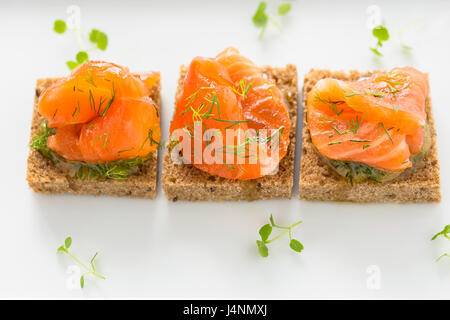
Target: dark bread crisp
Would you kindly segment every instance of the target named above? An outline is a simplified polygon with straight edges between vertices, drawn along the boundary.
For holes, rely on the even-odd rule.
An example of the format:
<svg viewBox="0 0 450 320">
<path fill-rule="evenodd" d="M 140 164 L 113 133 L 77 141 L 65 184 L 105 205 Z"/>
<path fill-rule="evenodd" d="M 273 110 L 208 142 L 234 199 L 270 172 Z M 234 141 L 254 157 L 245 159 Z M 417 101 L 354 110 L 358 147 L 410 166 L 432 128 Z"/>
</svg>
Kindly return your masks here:
<svg viewBox="0 0 450 320">
<path fill-rule="evenodd" d="M 348 181 L 334 172 L 324 161 L 313 146 L 306 121 L 306 105 L 308 94 L 318 81 L 325 78 L 332 78 L 351 81 L 371 75 L 371 73 L 362 73 L 352 70 L 348 72 L 339 71 L 335 72 L 327 70 L 312 70 L 305 75 L 303 93 L 303 119 L 302 152 L 299 185 L 300 192 L 299 197 L 304 200 L 333 201 L 372 202 L 439 202 L 441 198 L 439 166 L 436 142 L 436 132 L 432 112 L 431 97 L 426 98 L 426 110 L 432 137 L 432 147 L 420 165 L 415 165 L 397 178 L 385 183 L 367 182 L 356 183 L 352 186 Z"/>
<path fill-rule="evenodd" d="M 294 167 L 296 120 L 298 90 L 297 85 L 297 71 L 295 65 L 287 65 L 286 68 L 280 68 L 264 67 L 264 72 L 268 78 L 274 79 L 278 87 L 283 94 L 288 104 L 291 122 L 290 142 L 286 156 L 280 161 L 279 170 L 275 175 L 271 175 L 256 179 L 246 181 L 227 179 L 209 174 L 189 164 L 174 164 L 168 151 L 164 154 L 162 177 L 162 186 L 168 199 L 172 201 L 182 200 L 193 201 L 212 201 L 249 200 L 284 198 L 291 198 L 293 185 Z M 181 94 L 185 77 L 187 70 L 187 66 L 182 66 L 175 99 L 176 103 Z"/>
<path fill-rule="evenodd" d="M 64 172 L 47 159 L 37 150 L 30 148 L 28 159 L 27 172 L 27 180 L 31 188 L 38 193 L 53 194 L 66 193 L 100 195 L 123 196 L 154 199 L 156 195 L 157 169 L 157 164 L 158 150 L 153 151 L 151 159 L 144 165 L 140 173 L 135 175 L 130 175 L 126 180 L 114 180 L 110 179 L 100 180 L 83 180 L 75 179 Z M 30 142 L 33 137 L 40 134 L 40 127 L 44 119 L 38 112 L 38 98 L 43 91 L 59 79 L 57 78 L 37 79 L 35 98 L 30 137 Z M 159 80 L 152 89 L 151 97 L 160 110 L 160 84 Z"/>
</svg>

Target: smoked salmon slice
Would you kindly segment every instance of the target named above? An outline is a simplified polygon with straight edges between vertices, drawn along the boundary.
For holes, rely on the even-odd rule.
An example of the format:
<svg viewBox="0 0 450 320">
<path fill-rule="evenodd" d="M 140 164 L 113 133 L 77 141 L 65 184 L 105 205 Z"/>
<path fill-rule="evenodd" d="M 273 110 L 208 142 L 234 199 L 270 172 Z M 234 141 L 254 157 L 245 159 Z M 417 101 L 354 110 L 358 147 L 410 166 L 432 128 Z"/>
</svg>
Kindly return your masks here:
<svg viewBox="0 0 450 320">
<path fill-rule="evenodd" d="M 242 56 L 236 48 L 228 48 L 213 58 L 196 57 L 192 60 L 185 78 L 182 92 L 177 102 L 174 116 L 170 128 L 171 138 L 180 141 L 176 135 L 176 131 L 183 130 L 189 133 L 191 141 L 191 152 L 183 153 L 183 158 L 192 158 L 188 161 L 196 167 L 211 174 L 230 179 L 238 179 L 245 180 L 259 178 L 276 168 L 280 160 L 286 155 L 289 143 L 290 121 L 289 113 L 282 94 L 272 79 L 267 79 L 261 68 L 248 59 Z M 196 138 L 194 128 L 201 128 L 207 139 Z M 231 143 L 225 139 L 230 130 L 236 134 Z M 267 154 L 259 152 L 262 142 L 266 143 Z M 215 142 L 222 141 L 221 147 L 214 149 Z M 195 158 L 199 148 L 201 160 Z M 272 157 L 276 152 L 278 157 Z M 265 135 L 258 134 L 265 131 Z"/>
<path fill-rule="evenodd" d="M 157 148 L 160 140 L 159 113 L 157 107 L 150 97 L 151 88 L 159 79 L 159 73 L 131 74 L 127 68 L 106 62 L 90 61 L 75 69 L 70 76 L 60 80 L 43 92 L 40 97 L 38 106 L 40 114 L 47 120 L 49 127 L 56 128 L 56 133 L 48 138 L 47 146 L 65 159 L 72 161 L 97 162 L 108 162 L 121 159 L 130 159 L 136 157 L 144 157 Z"/>
<path fill-rule="evenodd" d="M 352 82 L 346 82 L 334 79 L 322 79 L 315 86 L 308 97 L 307 104 L 307 121 L 312 141 L 318 152 L 328 159 L 363 163 L 378 169 L 394 172 L 402 171 L 412 166 L 411 157 L 418 154 L 422 149 L 426 137 L 426 118 L 425 103 L 429 90 L 428 79 L 426 75 L 411 67 L 395 68 L 388 72 L 377 72 L 367 78 Z"/>
</svg>

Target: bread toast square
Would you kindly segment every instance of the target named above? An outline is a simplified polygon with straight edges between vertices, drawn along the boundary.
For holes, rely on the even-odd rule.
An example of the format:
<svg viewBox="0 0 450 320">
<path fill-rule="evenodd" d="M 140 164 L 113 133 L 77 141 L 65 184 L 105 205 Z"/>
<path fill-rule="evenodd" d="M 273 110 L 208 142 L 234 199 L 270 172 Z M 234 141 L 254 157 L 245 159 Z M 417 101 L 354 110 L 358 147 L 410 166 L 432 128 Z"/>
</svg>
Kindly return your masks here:
<svg viewBox="0 0 450 320">
<path fill-rule="evenodd" d="M 274 68 L 266 65 L 263 69 L 268 78 L 274 79 L 276 84 L 283 94 L 288 104 L 291 123 L 290 142 L 286 156 L 280 161 L 278 173 L 251 180 L 233 180 L 211 175 L 189 164 L 175 164 L 172 160 L 168 151 L 164 154 L 162 176 L 162 184 L 166 197 L 171 201 L 183 200 L 188 201 L 213 201 L 250 200 L 287 198 L 291 198 L 292 192 L 294 172 L 295 141 L 298 91 L 297 86 L 297 68 L 293 65 L 288 65 L 284 68 Z M 175 105 L 180 96 L 188 66 L 182 66 L 175 99 Z"/>
<path fill-rule="evenodd" d="M 415 166 L 395 179 L 384 183 L 379 183 L 368 181 L 350 184 L 348 180 L 338 175 L 328 166 L 315 149 L 311 139 L 307 124 L 306 113 L 306 102 L 310 91 L 319 80 L 329 78 L 350 81 L 358 80 L 360 78 L 370 76 L 370 72 L 363 73 L 353 70 L 346 72 L 342 71 L 318 70 L 313 69 L 304 77 L 303 98 L 303 121 L 301 161 L 299 185 L 299 198 L 303 200 L 328 201 L 373 202 L 397 202 L 401 203 L 414 202 L 437 202 L 441 201 L 440 178 L 440 170 L 437 152 L 436 139 L 436 133 L 432 111 L 431 97 L 426 98 L 426 111 L 432 137 L 432 147 L 420 165 Z"/>
<path fill-rule="evenodd" d="M 158 150 L 153 151 L 151 157 L 142 168 L 139 174 L 130 175 L 127 179 L 122 180 L 104 179 L 78 180 L 59 169 L 51 160 L 45 157 L 37 150 L 30 148 L 27 164 L 27 180 L 30 187 L 37 193 L 52 194 L 68 193 L 79 194 L 122 196 L 153 199 L 156 197 Z M 38 111 L 38 102 L 40 94 L 47 88 L 57 81 L 60 78 L 44 78 L 37 80 L 34 107 L 32 119 L 30 138 L 30 144 L 32 138 L 40 133 L 40 127 L 44 120 Z M 151 97 L 160 111 L 160 83 L 159 81 L 152 87 Z"/>
</svg>

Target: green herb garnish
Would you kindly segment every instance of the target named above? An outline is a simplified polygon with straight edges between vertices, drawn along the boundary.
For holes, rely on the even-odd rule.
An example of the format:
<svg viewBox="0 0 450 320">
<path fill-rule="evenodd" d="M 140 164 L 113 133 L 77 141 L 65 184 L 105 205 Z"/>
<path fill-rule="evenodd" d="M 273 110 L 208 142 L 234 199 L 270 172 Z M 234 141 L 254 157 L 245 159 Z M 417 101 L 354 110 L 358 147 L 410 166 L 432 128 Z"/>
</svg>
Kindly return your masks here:
<svg viewBox="0 0 450 320">
<path fill-rule="evenodd" d="M 90 33 L 89 38 L 91 42 L 96 44 L 98 49 L 103 50 L 103 51 L 106 50 L 108 43 L 108 38 L 106 34 L 96 29 L 92 29 L 92 30 Z"/>
<path fill-rule="evenodd" d="M 380 122 L 379 125 L 378 130 L 380 134 L 380 126 L 382 127 L 390 140 L 393 145 L 394 143 L 394 142 L 388 130 L 385 126 L 384 123 Z"/>
<path fill-rule="evenodd" d="M 103 179 L 124 180 L 128 178 L 128 176 L 139 170 L 149 160 L 149 156 L 144 158 L 136 157 L 131 159 L 123 160 L 119 160 L 103 163 L 86 163 L 84 162 L 74 163 L 77 167 L 75 175 L 76 179 L 84 180 L 93 179 Z M 123 150 L 119 152 L 124 152 L 128 150 Z"/>
<path fill-rule="evenodd" d="M 351 142 L 359 142 L 357 143 L 366 142 L 371 142 L 371 140 L 362 140 L 354 139 L 350 139 Z"/>
<path fill-rule="evenodd" d="M 64 252 L 74 259 L 78 264 L 86 270 L 87 271 L 83 273 L 80 278 L 80 284 L 81 288 L 84 288 L 85 276 L 89 275 L 90 274 L 98 277 L 102 279 L 106 279 L 105 277 L 97 273 L 96 270 L 94 263 L 95 258 L 97 257 L 98 253 L 96 253 L 90 261 L 89 266 L 90 264 L 90 268 L 88 267 L 78 259 L 70 252 L 69 253 L 69 249 L 72 243 L 72 238 L 68 236 L 65 240 L 64 245 L 61 246 L 57 249 L 57 253 L 62 252 Z"/>
<path fill-rule="evenodd" d="M 446 225 L 443 230 L 433 236 L 431 240 L 435 240 L 438 236 L 442 236 L 448 239 L 449 240 L 450 240 L 450 236 L 448 235 L 450 232 L 450 224 L 448 225 Z"/>
<path fill-rule="evenodd" d="M 278 14 L 280 15 L 284 15 L 288 13 L 289 11 L 290 13 L 291 8 L 291 4 L 288 2 L 284 3 L 283 3 L 279 5 L 278 10 Z"/>
<path fill-rule="evenodd" d="M 262 28 L 260 33 L 259 38 L 262 39 L 265 31 L 270 22 L 281 32 L 282 32 L 281 28 L 279 24 L 276 19 L 267 14 L 266 10 L 267 8 L 267 1 L 261 1 L 258 6 L 256 11 L 252 18 L 253 24 L 258 28 Z M 290 12 L 291 8 L 291 4 L 287 2 L 279 5 L 277 12 L 279 16 L 283 16 Z"/>
<path fill-rule="evenodd" d="M 67 27 L 65 21 L 61 20 L 56 20 L 54 23 L 54 31 L 57 33 L 62 34 L 66 31 Z"/>
<path fill-rule="evenodd" d="M 327 144 L 329 145 L 336 145 L 341 144 L 343 143 L 338 141 L 336 142 L 331 142 Z"/>
<path fill-rule="evenodd" d="M 235 88 L 232 88 L 235 93 L 242 97 L 242 99 L 245 99 L 248 92 L 251 88 L 252 87 L 252 83 L 246 83 L 248 82 L 244 79 L 241 79 L 240 81 L 235 84 Z"/>
<path fill-rule="evenodd" d="M 316 94 L 315 99 L 317 101 L 327 105 L 338 117 L 341 115 L 344 110 L 344 108 L 343 108 L 340 110 L 339 111 L 337 105 L 345 104 L 345 101 L 334 101 L 329 98 L 328 100 L 321 98 L 319 94 Z"/>
<path fill-rule="evenodd" d="M 55 163 L 59 161 L 58 157 L 56 156 L 54 152 L 47 147 L 47 143 L 48 137 L 55 134 L 56 130 L 53 128 L 48 127 L 48 125 L 46 121 L 44 121 L 41 126 L 40 129 L 40 135 L 35 136 L 33 137 L 31 142 L 30 147 L 39 151 L 47 158 L 51 160 Z"/>
<path fill-rule="evenodd" d="M 357 134 L 357 132 L 361 125 L 364 119 L 366 113 L 365 112 L 359 121 L 359 116 L 357 115 L 355 119 L 351 119 L 351 121 L 347 121 L 347 123 L 350 129 L 349 130 L 349 131 L 355 133 L 353 134 Z"/>
<path fill-rule="evenodd" d="M 260 228 L 259 233 L 261 240 L 257 240 L 256 242 L 259 252 L 262 257 L 268 257 L 268 249 L 267 244 L 273 242 L 281 237 L 286 233 L 289 233 L 290 245 L 289 243 L 291 249 L 297 252 L 301 252 L 305 247 L 297 240 L 292 237 L 292 229 L 304 221 L 299 221 L 287 227 L 280 226 L 274 223 L 274 219 L 272 213 L 270 216 L 270 224 L 265 225 Z M 269 240 L 269 236 L 271 235 L 273 228 L 284 230 L 273 238 Z"/>
<path fill-rule="evenodd" d="M 431 240 L 435 240 L 437 237 L 441 236 L 446 238 L 446 239 L 450 240 L 450 235 L 449 237 L 450 229 L 450 224 L 444 227 L 443 230 L 434 235 L 431 239 Z M 444 257 L 446 257 L 450 258 L 450 254 L 449 253 L 445 253 L 438 257 L 436 261 L 438 261 Z"/>
<path fill-rule="evenodd" d="M 379 56 L 382 56 L 382 53 L 378 50 L 383 46 L 383 42 L 387 41 L 389 38 L 389 33 L 386 27 L 382 25 L 381 25 L 374 27 L 372 30 L 372 34 L 377 40 L 376 46 L 374 48 L 370 48 L 370 50 L 374 53 Z"/>
<path fill-rule="evenodd" d="M 95 44 L 95 47 L 89 48 L 85 45 L 81 31 L 80 27 L 74 27 L 73 30 L 76 36 L 77 41 L 79 46 L 81 50 L 77 53 L 74 60 L 70 60 L 65 63 L 71 71 L 72 70 L 85 62 L 89 61 L 89 57 L 87 51 L 94 49 L 106 50 L 108 43 L 108 38 L 106 34 L 96 29 L 92 29 L 89 35 L 89 38 L 92 43 Z M 64 20 L 56 20 L 54 23 L 54 28 L 53 28 L 56 33 L 63 34 L 67 30 L 67 26 Z"/>
</svg>

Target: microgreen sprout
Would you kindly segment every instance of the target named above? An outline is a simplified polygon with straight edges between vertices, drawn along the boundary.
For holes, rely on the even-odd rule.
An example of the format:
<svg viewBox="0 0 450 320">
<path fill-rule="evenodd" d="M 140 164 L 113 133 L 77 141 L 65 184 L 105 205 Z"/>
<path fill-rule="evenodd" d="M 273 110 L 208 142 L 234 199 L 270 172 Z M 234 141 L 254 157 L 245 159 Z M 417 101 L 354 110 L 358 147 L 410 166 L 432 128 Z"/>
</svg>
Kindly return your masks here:
<svg viewBox="0 0 450 320">
<path fill-rule="evenodd" d="M 450 240 L 450 235 L 449 237 L 450 231 L 450 224 L 444 227 L 443 230 L 434 235 L 431 239 L 432 240 L 434 240 L 440 236 L 444 237 L 449 240 Z M 450 258 L 450 254 L 449 253 L 445 253 L 438 257 L 436 261 L 438 261 L 442 259 L 443 257 L 447 257 Z"/>
<path fill-rule="evenodd" d="M 263 257 L 267 257 L 269 253 L 267 245 L 268 244 L 280 238 L 287 233 L 289 234 L 290 244 L 289 244 L 291 249 L 297 252 L 301 252 L 305 247 L 297 240 L 292 237 L 292 229 L 304 221 L 299 221 L 287 227 L 280 226 L 274 223 L 274 219 L 272 213 L 269 220 L 270 224 L 265 225 L 260 228 L 259 233 L 261 240 L 257 240 L 256 243 L 258 248 L 259 254 Z M 269 237 L 271 235 L 273 228 L 284 230 L 270 240 Z"/>
<path fill-rule="evenodd" d="M 75 56 L 75 60 L 70 60 L 65 63 L 71 71 L 78 66 L 90 60 L 87 52 L 95 49 L 106 50 L 108 43 L 108 38 L 106 34 L 96 29 L 92 29 L 89 35 L 90 42 L 96 46 L 88 48 L 83 41 L 83 38 L 81 34 L 81 30 L 79 26 L 73 28 L 76 38 L 81 49 Z M 67 29 L 67 25 L 65 21 L 61 20 L 55 20 L 53 29 L 56 33 L 61 34 L 65 33 Z"/>
<path fill-rule="evenodd" d="M 56 20 L 54 23 L 54 31 L 57 33 L 61 34 L 65 32 L 67 28 L 65 21 L 61 20 Z"/>
<path fill-rule="evenodd" d="M 67 237 L 64 242 L 64 245 L 60 246 L 57 250 L 57 253 L 62 252 L 64 252 L 74 259 L 82 268 L 86 270 L 81 276 L 80 279 L 80 284 L 81 288 L 84 288 L 85 276 L 89 275 L 90 274 L 98 277 L 102 279 L 106 279 L 105 277 L 96 272 L 96 267 L 95 269 L 94 261 L 98 254 L 99 253 L 95 253 L 95 254 L 90 261 L 89 264 L 90 267 L 87 266 L 74 256 L 69 250 L 70 247 L 72 243 L 72 239 L 71 237 Z"/>
<path fill-rule="evenodd" d="M 372 34 L 377 40 L 376 46 L 369 49 L 374 53 L 379 56 L 383 56 L 379 49 L 383 46 L 383 42 L 389 40 L 389 34 L 388 30 L 385 26 L 381 25 L 378 25 L 372 29 Z"/>
<path fill-rule="evenodd" d="M 282 32 L 281 28 L 279 24 L 276 19 L 267 14 L 266 10 L 267 10 L 267 1 L 261 1 L 258 6 L 256 11 L 252 18 L 253 24 L 258 28 L 262 28 L 260 33 L 259 38 L 262 39 L 265 31 L 270 22 L 278 29 Z M 288 1 L 279 5 L 277 12 L 279 16 L 283 16 L 289 13 L 291 9 L 291 5 Z"/>
</svg>

